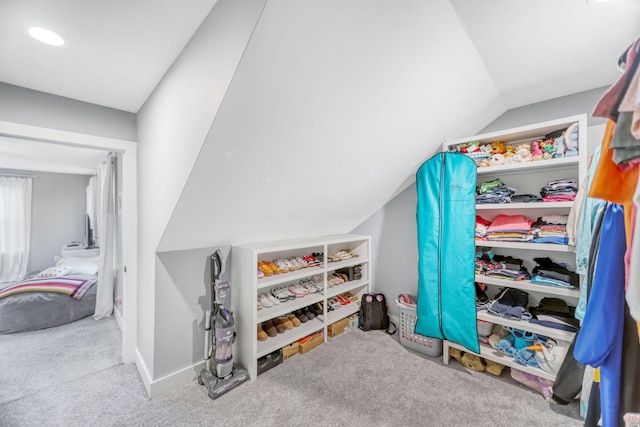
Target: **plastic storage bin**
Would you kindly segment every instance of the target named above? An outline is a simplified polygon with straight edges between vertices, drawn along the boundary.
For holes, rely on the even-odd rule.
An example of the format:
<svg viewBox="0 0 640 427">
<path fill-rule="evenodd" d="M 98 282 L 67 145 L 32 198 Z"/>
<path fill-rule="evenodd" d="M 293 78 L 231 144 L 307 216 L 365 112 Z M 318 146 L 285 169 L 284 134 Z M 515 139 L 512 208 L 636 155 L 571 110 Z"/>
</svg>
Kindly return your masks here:
<svg viewBox="0 0 640 427">
<path fill-rule="evenodd" d="M 399 309 L 399 331 L 400 343 L 404 346 L 410 349 L 431 357 L 442 356 L 442 340 L 437 338 L 427 337 L 414 332 L 417 319 L 417 314 L 416 309 L 405 305 L 396 300 L 397 305 Z M 415 297 L 411 297 L 414 301 L 418 300 Z"/>
</svg>

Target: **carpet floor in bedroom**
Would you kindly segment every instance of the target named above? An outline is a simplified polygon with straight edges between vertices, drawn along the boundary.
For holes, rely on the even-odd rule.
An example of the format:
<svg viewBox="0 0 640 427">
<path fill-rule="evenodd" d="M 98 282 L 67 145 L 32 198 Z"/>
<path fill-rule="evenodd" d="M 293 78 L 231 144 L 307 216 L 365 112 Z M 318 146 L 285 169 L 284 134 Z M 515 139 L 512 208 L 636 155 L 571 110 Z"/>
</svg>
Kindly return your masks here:
<svg viewBox="0 0 640 427">
<path fill-rule="evenodd" d="M 147 396 L 135 366 L 120 362 L 121 336 L 114 319 L 95 321 L 90 317 L 68 325 L 41 331 L 0 336 L 0 426 L 9 426 L 335 426 L 578 426 L 582 425 L 577 402 L 564 406 L 549 404 L 540 394 L 513 381 L 507 369 L 498 377 L 466 370 L 456 360 L 444 367 L 441 358 L 424 357 L 401 346 L 396 339 L 380 331 L 348 331 L 304 355 L 296 355 L 279 366 L 261 375 L 257 381 L 245 383 L 214 401 L 209 399 L 204 388 L 195 381 L 151 400 Z"/>
</svg>

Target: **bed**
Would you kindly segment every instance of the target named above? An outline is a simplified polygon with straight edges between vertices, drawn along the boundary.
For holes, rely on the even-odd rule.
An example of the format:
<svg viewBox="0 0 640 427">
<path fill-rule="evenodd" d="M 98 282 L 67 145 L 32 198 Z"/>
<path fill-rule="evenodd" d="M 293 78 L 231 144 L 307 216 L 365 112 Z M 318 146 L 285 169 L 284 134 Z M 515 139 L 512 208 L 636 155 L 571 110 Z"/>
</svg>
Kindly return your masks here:
<svg viewBox="0 0 640 427">
<path fill-rule="evenodd" d="M 31 331 L 63 325 L 75 321 L 93 314 L 95 310 L 98 266 L 98 257 L 92 258 L 84 258 L 66 257 L 59 260 L 56 265 L 44 270 L 25 281 L 0 284 L 0 333 L 4 334 Z"/>
</svg>

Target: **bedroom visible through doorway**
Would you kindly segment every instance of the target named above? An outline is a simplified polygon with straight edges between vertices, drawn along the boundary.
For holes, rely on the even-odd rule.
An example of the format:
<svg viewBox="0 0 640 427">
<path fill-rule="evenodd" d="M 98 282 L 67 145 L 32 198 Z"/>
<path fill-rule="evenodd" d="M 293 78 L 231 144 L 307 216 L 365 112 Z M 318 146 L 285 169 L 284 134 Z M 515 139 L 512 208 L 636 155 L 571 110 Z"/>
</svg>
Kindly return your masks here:
<svg viewBox="0 0 640 427">
<path fill-rule="evenodd" d="M 137 215 L 136 202 L 137 194 L 136 149 L 136 142 L 75 133 L 53 129 L 0 121 L 0 136 L 21 139 L 42 141 L 49 144 L 54 144 L 70 148 L 85 147 L 117 153 L 121 163 L 120 167 L 122 182 L 115 199 L 118 201 L 117 210 L 122 216 L 122 241 L 117 244 L 122 248 L 122 255 L 121 274 L 123 283 L 121 324 L 122 330 L 122 358 L 124 363 L 131 363 L 135 361 L 137 321 Z"/>
</svg>

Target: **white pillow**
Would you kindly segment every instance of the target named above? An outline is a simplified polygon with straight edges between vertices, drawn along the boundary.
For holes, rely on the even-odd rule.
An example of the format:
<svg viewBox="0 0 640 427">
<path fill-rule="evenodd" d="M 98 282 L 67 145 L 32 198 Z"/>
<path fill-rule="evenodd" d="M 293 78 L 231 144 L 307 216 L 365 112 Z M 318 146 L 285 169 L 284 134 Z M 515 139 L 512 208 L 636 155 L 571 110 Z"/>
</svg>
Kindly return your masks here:
<svg viewBox="0 0 640 427">
<path fill-rule="evenodd" d="M 99 256 L 89 258 L 85 257 L 63 257 L 56 263 L 56 267 L 65 266 L 70 266 L 71 268 L 67 274 L 78 274 L 97 275 L 99 268 Z"/>
<path fill-rule="evenodd" d="M 43 278 L 54 277 L 58 277 L 67 275 L 71 270 L 73 266 L 54 266 L 56 267 L 51 267 L 44 270 L 35 276 L 34 279 Z"/>
</svg>

